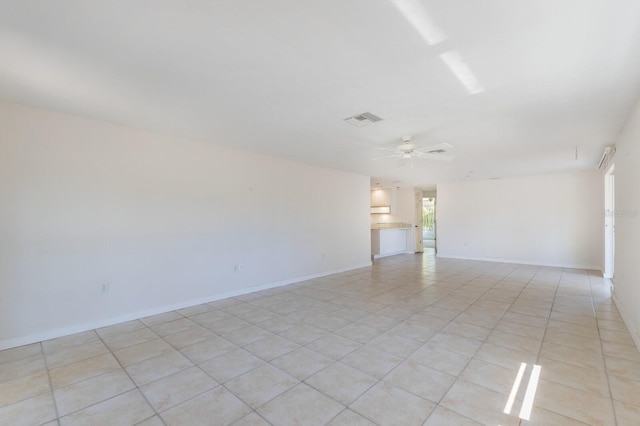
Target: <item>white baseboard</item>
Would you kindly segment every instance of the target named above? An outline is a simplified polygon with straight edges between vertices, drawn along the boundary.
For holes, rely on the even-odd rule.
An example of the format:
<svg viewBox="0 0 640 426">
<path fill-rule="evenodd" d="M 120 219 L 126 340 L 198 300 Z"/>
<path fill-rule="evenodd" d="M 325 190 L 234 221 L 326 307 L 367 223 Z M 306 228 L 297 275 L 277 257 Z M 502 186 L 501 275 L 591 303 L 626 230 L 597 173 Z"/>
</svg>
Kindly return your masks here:
<svg viewBox="0 0 640 426">
<path fill-rule="evenodd" d="M 238 296 L 268 289 L 275 288 L 326 276 L 371 266 L 372 262 L 364 262 L 345 267 L 277 282 L 221 293 L 203 298 L 194 299 L 187 301 L 112 317 L 101 320 L 93 321 L 67 327 L 57 328 L 14 338 L 0 339 L 0 350 L 8 349 L 60 337 L 117 324 L 150 316 L 164 313 L 197 305 Z"/>
<path fill-rule="evenodd" d="M 453 255 L 438 253 L 435 256 L 439 258 L 444 258 L 465 260 L 482 261 L 500 263 L 518 264 L 527 265 L 551 267 L 578 269 L 601 270 L 601 266 L 599 265 L 570 264 L 550 263 L 504 258 L 496 258 L 474 257 Z"/>
<path fill-rule="evenodd" d="M 378 254 L 373 256 L 374 259 L 378 259 L 391 256 L 402 254 L 415 254 L 415 252 L 414 251 L 410 251 L 406 250 L 408 251 L 401 251 L 383 254 Z"/>
<path fill-rule="evenodd" d="M 622 306 L 614 292 L 612 295 L 612 299 L 618 310 L 625 324 L 626 325 L 637 348 L 640 352 L 640 333 L 636 330 Z"/>
</svg>

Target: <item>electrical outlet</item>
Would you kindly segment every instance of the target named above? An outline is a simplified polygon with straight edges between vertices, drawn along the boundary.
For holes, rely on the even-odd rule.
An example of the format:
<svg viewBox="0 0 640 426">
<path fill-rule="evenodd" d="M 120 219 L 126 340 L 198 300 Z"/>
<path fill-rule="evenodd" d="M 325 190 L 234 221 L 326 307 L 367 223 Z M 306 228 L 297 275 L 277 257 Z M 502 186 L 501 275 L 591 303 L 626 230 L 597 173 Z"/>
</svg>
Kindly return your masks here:
<svg viewBox="0 0 640 426">
<path fill-rule="evenodd" d="M 102 284 L 99 286 L 99 290 L 100 294 L 108 294 L 110 289 L 110 285 L 108 284 Z"/>
<path fill-rule="evenodd" d="M 235 267 L 235 271 L 238 272 L 242 272 L 244 269 L 244 265 L 242 264 L 236 264 Z"/>
</svg>

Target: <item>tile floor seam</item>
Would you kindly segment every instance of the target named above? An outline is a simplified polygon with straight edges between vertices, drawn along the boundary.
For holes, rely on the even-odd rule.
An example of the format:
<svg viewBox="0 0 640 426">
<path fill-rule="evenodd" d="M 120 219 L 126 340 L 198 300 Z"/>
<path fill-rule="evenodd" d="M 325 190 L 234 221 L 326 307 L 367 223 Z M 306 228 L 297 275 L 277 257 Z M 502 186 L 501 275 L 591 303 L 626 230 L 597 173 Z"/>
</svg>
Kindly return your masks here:
<svg viewBox="0 0 640 426">
<path fill-rule="evenodd" d="M 271 426 L 274 426 L 272 422 L 268 421 L 268 420 L 254 409 L 252 409 L 252 413 L 258 416 L 267 423 Z M 247 417 L 250 413 L 245 416 L 239 419 L 234 421 L 235 422 L 230 425 L 232 426 L 238 423 L 238 422 L 246 417 Z"/>
<path fill-rule="evenodd" d="M 340 361 L 359 349 L 364 346 L 364 345 L 357 342 L 354 342 L 349 339 L 343 337 L 338 335 L 335 335 L 331 332 L 327 332 L 327 336 L 323 336 L 318 339 L 301 346 L 307 349 L 312 351 L 317 352 L 330 358 L 336 362 Z M 325 354 L 321 352 L 308 347 L 308 346 L 321 339 L 330 336 L 331 336 L 346 340 L 348 340 L 359 345 L 359 347 L 350 352 L 347 353 L 339 358 L 335 358 L 331 356 Z"/>
<path fill-rule="evenodd" d="M 553 308 L 555 301 L 556 296 L 562 279 L 562 273 L 564 273 L 564 267 L 562 272 L 555 286 L 554 296 L 552 300 L 548 315 L 545 319 L 544 331 L 541 337 L 540 344 L 536 356 L 536 363 L 539 362 L 542 348 L 543 344 L 544 346 L 545 339 L 547 332 L 550 319 L 553 312 Z"/>
<path fill-rule="evenodd" d="M 542 344 L 544 344 L 545 338 L 547 333 L 549 322 L 554 311 L 553 308 L 555 304 L 558 291 L 562 283 L 562 276 L 567 268 L 562 268 L 561 276 L 560 277 L 554 293 L 554 297 L 551 306 L 549 315 L 544 331 L 543 337 Z M 556 414 L 567 417 L 573 420 L 579 420 L 563 414 L 557 412 L 548 408 L 544 408 L 547 410 Z M 607 385 L 608 383 L 608 374 L 606 371 L 606 365 L 604 365 L 604 354 L 602 355 L 603 361 L 603 366 L 605 369 L 605 374 L 607 377 Z M 536 360 L 536 363 L 540 363 L 541 347 Z M 611 400 L 612 409 L 614 413 L 614 423 L 615 421 L 615 411 L 613 406 L 613 402 Z M 596 312 L 593 306 L 593 299 L 592 302 L 592 308 L 595 317 Z M 561 385 L 569 387 L 571 386 L 561 384 Z M 589 282 L 589 286 L 591 290 L 591 285 Z M 598 332 L 598 336 L 600 336 L 599 331 Z M 609 399 L 612 400 L 611 396 Z M 562 362 L 561 360 L 557 362 Z"/>
<path fill-rule="evenodd" d="M 461 369 L 459 374 L 458 374 L 453 382 L 443 394 L 439 401 L 437 402 L 436 407 L 440 406 L 441 402 L 444 398 L 451 390 L 456 383 L 461 377 L 461 376 L 480 349 L 481 345 L 475 350 L 473 357 L 468 357 L 469 359 L 465 364 L 465 366 Z M 529 284 L 531 282 L 531 278 L 530 280 L 526 282 L 524 286 L 520 290 L 517 297 L 513 301 L 501 316 L 496 322 L 496 326 L 498 324 L 515 303 L 520 296 L 524 290 Z M 466 309 L 452 319 L 448 324 L 449 326 L 452 322 L 466 311 Z M 465 417 L 467 417 L 451 408 L 442 407 L 447 409 Z M 431 416 L 435 410 L 435 407 L 424 422 L 426 423 Z M 478 385 L 486 389 L 493 390 L 493 389 L 487 387 L 482 385 Z M 487 336 L 483 342 L 484 345 L 489 336 Z M 483 295 L 487 293 L 489 289 L 483 293 Z M 504 281 L 502 278 L 498 283 Z M 495 326 L 491 329 L 495 331 Z M 521 422 L 519 420 L 519 425 Z M 496 286 L 490 287 L 492 288 Z M 470 305 L 467 309 L 469 309 Z M 499 364 L 494 364 L 497 365 Z"/>
<path fill-rule="evenodd" d="M 615 407 L 613 395 L 611 391 L 611 386 L 609 376 L 609 372 L 607 368 L 607 358 L 604 352 L 604 347 L 602 343 L 602 337 L 600 331 L 600 325 L 597 320 L 598 316 L 593 299 L 593 290 L 591 282 L 591 276 L 589 273 L 589 284 L 591 299 L 592 307 L 596 321 L 596 327 L 598 335 L 598 339 L 600 343 L 600 347 L 602 355 L 604 370 L 605 375 L 607 384 L 607 388 L 609 395 L 609 399 L 611 406 L 614 421 L 616 425 L 618 424 L 617 415 Z"/>
<path fill-rule="evenodd" d="M 150 408 L 153 410 L 154 414 L 159 416 L 159 414 L 154 406 L 138 386 L 124 366 L 122 364 L 113 351 L 108 348 L 112 356 L 114 357 L 120 368 L 133 384 L 134 388 L 119 394 L 98 402 L 82 409 L 83 410 L 92 406 L 99 404 L 117 397 L 131 391 L 136 390 L 144 399 Z M 99 334 L 97 333 L 101 342 L 106 345 Z M 144 325 L 149 328 L 146 324 Z M 150 416 L 150 418 L 154 416 Z"/>
<path fill-rule="evenodd" d="M 351 405 L 357 401 L 361 397 L 374 387 L 379 383 L 382 382 L 382 379 L 378 379 L 365 373 L 360 372 L 376 380 L 374 383 L 363 391 L 348 404 L 345 404 L 335 399 L 333 396 L 329 395 L 324 391 L 305 381 L 329 368 L 339 361 L 337 361 L 332 364 L 313 374 L 313 375 L 301 382 L 335 401 L 339 404 L 345 407 L 345 409 L 350 409 Z M 348 367 L 353 368 L 345 364 L 342 364 Z M 336 417 L 340 414 L 341 413 L 337 413 Z M 360 370 L 355 369 L 359 372 Z"/>
<path fill-rule="evenodd" d="M 451 411 L 460 416 L 470 420 L 471 421 L 475 423 L 479 423 L 478 421 L 473 419 L 473 418 L 467 416 L 459 413 L 449 408 L 443 406 L 438 403 L 434 408 L 427 418 L 424 421 L 421 426 L 426 426 L 429 419 L 438 408 L 441 408 L 446 410 Z"/>
<path fill-rule="evenodd" d="M 160 415 L 154 413 L 154 414 L 140 421 L 135 423 L 134 426 L 136 426 L 148 421 L 155 417 L 162 423 L 162 425 L 166 426 L 166 422 L 160 417 Z"/>
<path fill-rule="evenodd" d="M 348 407 L 345 407 L 345 408 L 336 414 L 335 416 L 325 423 L 325 426 L 329 424 L 345 412 L 345 411 L 350 410 Z M 378 426 L 377 424 L 376 426 Z"/>
<path fill-rule="evenodd" d="M 244 400 L 241 396 L 236 394 L 227 387 L 226 388 L 226 384 L 219 384 L 226 390 L 237 398 L 244 404 L 261 417 L 257 410 L 278 397 L 287 391 L 298 385 L 301 381 L 295 385 L 294 385 L 282 392 L 276 395 L 272 398 L 258 406 L 254 408 L 249 402 Z M 241 419 L 238 419 L 233 422 L 236 422 Z M 241 375 L 236 377 L 240 377 Z"/>
<path fill-rule="evenodd" d="M 210 388 L 208 388 L 186 399 L 167 407 L 160 411 L 157 411 L 153 404 L 149 403 L 154 410 L 156 415 L 160 416 L 161 418 L 162 414 L 177 407 L 190 401 L 206 393 L 215 390 L 223 385 L 216 381 L 216 385 Z M 139 389 L 145 398 L 146 400 L 146 395 Z M 205 374 L 207 373 L 203 371 Z"/>
<path fill-rule="evenodd" d="M 335 401 L 341 405 L 345 407 L 345 409 L 349 409 L 351 404 L 352 404 L 356 401 L 363 395 L 382 380 L 361 371 L 357 369 L 346 364 L 342 363 L 340 364 L 350 368 L 352 368 L 365 375 L 375 380 L 373 384 L 361 392 L 348 404 L 343 403 L 339 401 L 334 397 L 328 394 L 324 391 L 307 382 L 311 378 L 325 370 L 333 366 L 340 361 L 335 361 L 335 362 L 310 376 L 306 379 L 302 381 L 303 383 Z"/>
<path fill-rule="evenodd" d="M 67 417 L 80 412 L 89 408 L 93 407 L 121 396 L 131 391 L 140 390 L 136 387 L 128 390 L 111 396 L 76 410 L 65 414 L 55 419 L 60 423 L 60 419 Z"/>
<path fill-rule="evenodd" d="M 471 361 L 479 359 L 477 355 L 482 345 L 486 344 L 493 332 L 498 331 L 505 335 L 533 339 L 522 334 L 531 334 L 524 327 L 521 334 L 511 333 L 511 331 L 521 332 L 514 328 L 507 327 L 508 331 L 496 330 L 496 326 L 505 320 L 513 324 L 528 324 L 507 317 L 518 301 L 523 301 L 522 308 L 512 313 L 522 315 L 531 315 L 536 318 L 544 318 L 544 326 L 534 326 L 543 330 L 542 337 L 535 352 L 536 362 L 540 362 L 542 346 L 547 342 L 548 334 L 552 331 L 567 332 L 580 331 L 576 336 L 583 337 L 581 329 L 575 329 L 574 324 L 578 327 L 586 326 L 580 318 L 581 312 L 584 308 L 585 297 L 589 297 L 589 307 L 591 312 L 595 314 L 597 335 L 599 343 L 599 354 L 606 378 L 609 404 L 616 422 L 617 416 L 610 380 L 611 376 L 607 369 L 607 361 L 619 359 L 623 362 L 627 358 L 617 358 L 619 352 L 615 352 L 610 356 L 604 353 L 605 340 L 603 342 L 604 329 L 608 332 L 607 338 L 619 340 L 623 337 L 624 329 L 619 330 L 615 324 L 606 323 L 603 327 L 597 320 L 602 317 L 616 319 L 614 314 L 600 315 L 599 312 L 608 312 L 603 309 L 595 309 L 596 304 L 602 297 L 596 295 L 596 282 L 593 274 L 588 271 L 588 296 L 584 296 L 586 281 L 580 276 L 574 275 L 570 268 L 562 268 L 560 275 L 555 284 L 553 291 L 553 298 L 548 302 L 545 287 L 548 278 L 533 280 L 544 269 L 538 266 L 532 271 L 525 266 L 523 272 L 517 275 L 523 278 L 527 277 L 525 285 L 520 285 L 521 281 L 517 278 L 513 280 L 519 287 L 517 295 L 499 292 L 503 290 L 507 291 L 508 287 L 495 288 L 505 282 L 511 281 L 510 277 L 521 265 L 503 268 L 492 272 L 486 272 L 495 269 L 495 265 L 490 265 L 482 262 L 466 263 L 445 263 L 441 270 L 450 271 L 433 280 L 425 281 L 415 277 L 423 276 L 434 264 L 430 262 L 428 267 L 425 262 L 413 262 L 411 257 L 405 256 L 403 261 L 392 263 L 391 272 L 382 277 L 375 277 L 383 267 L 378 266 L 378 270 L 371 273 L 339 275 L 334 279 L 328 280 L 318 280 L 294 287 L 290 291 L 268 292 L 257 292 L 247 302 L 241 301 L 233 304 L 245 303 L 253 306 L 257 310 L 263 310 L 266 317 L 260 320 L 261 315 L 257 315 L 255 320 L 248 321 L 240 317 L 221 310 L 212 303 L 208 305 L 222 313 L 263 331 L 267 334 L 260 339 L 240 346 L 231 342 L 235 350 L 248 350 L 242 348 L 269 336 L 277 336 L 299 346 L 268 361 L 258 356 L 262 364 L 244 372 L 228 380 L 229 381 L 248 373 L 263 365 L 267 365 L 283 373 L 289 374 L 272 362 L 298 349 L 304 349 L 327 358 L 325 354 L 309 347 L 316 341 L 324 337 L 331 337 L 353 343 L 357 348 L 337 358 L 330 357 L 330 363 L 302 380 L 295 377 L 297 383 L 287 390 L 279 393 L 269 400 L 263 403 L 259 408 L 279 397 L 294 387 L 302 383 L 345 408 L 333 417 L 333 420 L 342 413 L 349 411 L 349 407 L 381 383 L 386 383 L 403 390 L 404 394 L 431 402 L 435 402 L 428 398 L 424 398 L 406 389 L 402 386 L 397 386 L 388 381 L 391 375 L 408 362 L 410 357 L 431 342 L 441 351 L 450 352 L 445 346 L 437 346 L 438 342 L 433 342 L 434 337 L 443 333 L 456 338 L 451 342 L 456 342 L 457 338 L 480 343 L 472 355 L 460 355 L 467 358 L 461 371 L 454 378 L 454 383 L 459 380 L 468 367 Z M 367 348 L 381 352 L 391 357 L 400 358 L 399 362 L 383 374 L 380 378 L 375 377 L 372 385 L 358 394 L 356 398 L 348 405 L 344 405 L 327 394 L 309 384 L 307 380 L 325 369 L 342 361 L 347 357 L 363 348 Z M 286 337 L 281 335 L 286 330 L 272 331 L 275 327 L 280 327 L 277 323 L 261 324 L 271 319 L 279 320 L 294 324 L 290 328 L 300 325 L 314 327 L 313 320 L 305 321 L 295 318 L 304 318 L 304 312 L 309 311 L 319 319 L 326 318 L 337 309 L 351 309 L 360 310 L 363 315 L 352 315 L 345 311 L 346 318 L 339 317 L 344 324 L 337 328 L 330 326 L 331 330 L 322 330 L 324 335 L 306 343 L 300 344 Z M 420 314 L 425 315 L 422 320 L 427 322 L 430 316 L 436 322 L 435 333 L 425 341 L 409 339 L 417 345 L 414 349 L 397 355 L 378 348 L 370 343 L 382 335 L 394 335 L 390 331 L 399 326 L 410 325 L 422 325 Z M 44 351 L 43 342 L 39 342 L 40 355 L 44 361 L 44 366 L 47 372 L 48 384 L 58 420 L 60 415 L 55 398 L 50 363 L 47 357 L 60 351 L 94 342 L 101 341 L 106 348 L 105 354 L 94 355 L 54 367 L 59 368 L 70 366 L 76 363 L 104 356 L 108 353 L 110 357 L 115 357 L 115 351 L 108 347 L 97 330 L 88 330 L 93 332 L 98 339 L 65 347 L 64 343 L 58 346 L 47 355 Z M 374 328 L 376 336 L 363 343 L 357 340 L 337 334 L 338 331 L 351 325 L 368 325 L 364 318 L 372 315 L 386 318 L 391 322 L 398 321 L 390 327 Z M 501 316 L 493 318 L 489 316 L 494 321 L 492 328 L 477 324 L 490 330 L 487 334 L 480 329 L 470 329 L 466 333 L 463 327 L 445 330 L 465 313 L 474 312 L 482 313 L 483 309 L 489 312 L 497 309 L 502 311 Z M 290 317 L 279 314 L 276 310 L 272 311 L 269 307 L 276 300 L 268 301 L 264 298 L 282 295 L 282 299 L 276 303 L 297 302 L 299 295 L 301 300 L 313 299 L 314 303 L 310 305 L 303 303 L 296 309 L 297 314 Z M 195 322 L 191 317 L 203 313 L 199 308 L 183 313 L 176 311 L 167 312 L 167 318 L 173 316 L 173 320 L 160 322 L 152 325 L 159 325 L 185 318 L 199 327 L 203 327 L 225 342 L 230 342 L 224 336 L 214 332 L 215 328 L 209 328 Z M 135 390 L 141 394 L 153 413 L 149 418 L 140 421 L 145 421 L 155 416 L 163 423 L 165 422 L 151 403 L 146 398 L 135 381 L 116 356 L 115 362 L 133 384 L 133 388 L 125 393 Z M 182 330 L 161 337 L 151 330 L 154 334 L 158 336 L 157 340 L 172 349 L 169 353 L 184 355 L 181 350 L 166 341 L 165 337 L 188 330 Z M 213 379 L 216 384 L 212 389 L 220 386 L 237 398 L 240 398 L 225 387 L 224 383 L 219 382 L 200 367 L 200 363 L 194 363 L 197 369 Z M 450 386 L 423 421 L 424 425 L 439 407 L 444 408 L 440 403 L 445 395 L 452 389 Z M 402 264 L 422 266 L 418 273 L 397 275 L 407 269 Z M 405 283 L 391 288 L 385 287 L 384 280 L 393 279 L 395 273 L 395 281 L 401 281 Z M 63 386 L 66 387 L 114 372 L 112 370 Z M 556 343 L 563 347 L 572 348 L 579 344 L 579 340 L 571 341 Z M 558 312 L 560 321 L 554 328 L 549 327 L 554 312 Z M 211 390 L 211 389 L 202 392 L 168 408 L 164 411 L 171 409 Z M 127 367 L 158 358 L 168 353 L 161 353 L 146 360 L 141 360 Z M 268 423 L 255 409 L 249 406 L 250 412 L 244 416 L 254 414 Z M 591 392 L 591 388 L 587 390 L 573 385 L 563 385 L 578 391 Z M 91 407 L 122 395 L 122 393 L 88 406 Z M 474 323 L 470 317 L 465 323 L 458 323 L 463 326 L 473 326 Z M 540 311 L 544 311 L 547 302 L 551 306 L 544 316 L 539 315 Z M 501 346 L 502 339 L 492 344 L 509 350 L 509 346 Z M 362 304 L 355 303 L 358 294 L 363 295 Z M 485 383 L 476 384 L 485 389 L 494 390 Z M 454 410 L 448 409 L 453 413 L 469 419 L 475 419 L 461 414 Z M 333 292 L 339 282 L 343 291 Z M 540 296 L 533 296 L 536 291 L 545 290 Z M 443 309 L 442 315 L 435 314 L 438 308 Z M 186 367 L 170 374 L 178 374 L 190 366 Z M 615 309 L 609 298 L 605 303 Z M 568 415 L 555 414 L 564 418 L 573 419 Z M 544 412 L 555 413 L 551 410 L 539 408 Z M 244 307 L 237 307 L 236 312 L 242 311 Z M 616 371 L 627 367 L 624 363 Z M 141 321 L 142 327 L 151 328 Z M 466 351 L 464 343 L 459 349 Z M 149 383 L 154 383 L 163 378 L 158 378 Z M 515 344 L 527 342 L 515 340 Z M 427 310 L 433 307 L 437 308 L 431 312 Z M 400 334 L 396 334 L 397 337 L 407 338 Z M 396 299 L 395 294 L 403 296 Z M 223 356 L 226 352 L 213 357 Z M 532 284 L 541 284 L 533 288 Z M 620 336 L 611 334 L 619 332 Z M 575 303 L 571 303 L 571 299 L 575 299 Z M 495 365 L 499 364 L 484 360 Z M 393 340 L 387 342 L 393 345 Z M 310 309 L 309 305 L 317 309 Z M 249 302 L 256 301 L 255 305 Z M 349 277 L 362 277 L 356 279 Z M 451 317 L 449 313 L 456 314 Z M 467 289 L 469 294 L 464 294 Z M 149 319 L 150 323 L 155 320 Z M 211 308 L 204 311 L 209 312 Z M 571 322 L 565 323 L 567 319 Z M 199 341 L 192 344 L 197 345 Z M 294 292 L 297 296 L 293 297 Z"/>
<path fill-rule="evenodd" d="M 45 362 L 45 367 L 49 384 L 50 390 L 50 396 L 53 401 L 53 404 L 55 412 L 56 417 L 55 420 L 59 422 L 60 414 L 58 406 L 58 404 L 55 397 L 54 390 L 51 377 L 50 374 L 50 370 L 46 364 L 46 359 Z M 44 353 L 44 349 L 41 341 L 39 343 L 43 358 L 45 356 Z"/>
<path fill-rule="evenodd" d="M 556 296 L 562 280 L 562 275 L 564 272 L 564 267 L 561 272 L 555 287 L 554 294 L 549 311 L 548 315 L 545 319 L 545 323 L 543 335 L 542 335 L 536 356 L 536 364 L 539 363 L 541 351 L 544 344 L 545 338 L 547 331 L 550 319 L 553 312 L 553 304 L 554 306 Z M 520 419 L 518 423 L 519 425 L 523 425 L 523 419 Z M 561 413 L 555 413 L 560 414 Z"/>
</svg>

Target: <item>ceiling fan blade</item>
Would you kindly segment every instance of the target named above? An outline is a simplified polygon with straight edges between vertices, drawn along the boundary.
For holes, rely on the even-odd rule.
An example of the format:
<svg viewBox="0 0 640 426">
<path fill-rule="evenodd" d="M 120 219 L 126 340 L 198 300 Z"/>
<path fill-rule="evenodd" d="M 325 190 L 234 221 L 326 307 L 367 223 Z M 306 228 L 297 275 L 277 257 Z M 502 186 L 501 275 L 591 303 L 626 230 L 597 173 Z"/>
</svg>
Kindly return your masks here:
<svg viewBox="0 0 640 426">
<path fill-rule="evenodd" d="M 374 158 L 369 161 L 375 161 L 388 158 L 402 158 L 402 154 L 396 154 L 392 155 L 386 156 Z"/>
<path fill-rule="evenodd" d="M 440 149 L 444 150 L 452 148 L 452 145 L 451 145 L 447 143 L 441 143 L 437 144 L 421 147 L 415 149 L 415 151 L 420 151 L 424 153 L 428 153 L 430 151 L 440 150 Z"/>
<path fill-rule="evenodd" d="M 415 151 L 411 154 L 417 158 L 426 159 L 444 161 L 450 161 L 454 159 L 454 157 L 449 155 L 443 154 L 435 154 L 425 153 L 417 151 Z"/>
</svg>

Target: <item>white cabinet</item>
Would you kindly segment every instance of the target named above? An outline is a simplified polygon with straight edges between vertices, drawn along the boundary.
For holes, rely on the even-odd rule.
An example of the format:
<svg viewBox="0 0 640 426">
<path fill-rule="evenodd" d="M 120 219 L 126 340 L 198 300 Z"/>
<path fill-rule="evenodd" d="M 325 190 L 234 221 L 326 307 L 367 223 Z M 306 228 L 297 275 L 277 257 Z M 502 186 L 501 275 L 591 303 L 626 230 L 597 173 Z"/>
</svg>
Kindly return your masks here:
<svg viewBox="0 0 640 426">
<path fill-rule="evenodd" d="M 391 228 L 387 229 L 376 229 L 372 230 L 371 240 L 372 244 L 372 255 L 377 258 L 396 254 L 408 252 L 408 232 L 412 232 L 410 228 Z"/>
<path fill-rule="evenodd" d="M 375 189 L 371 191 L 371 206 L 390 206 L 390 190 L 386 189 Z"/>
<path fill-rule="evenodd" d="M 403 252 L 407 250 L 407 229 L 382 229 L 380 232 L 380 255 L 383 255 L 396 253 Z"/>
<path fill-rule="evenodd" d="M 397 210 L 397 191 L 395 187 L 390 189 L 375 189 L 371 191 L 371 207 L 385 207 L 389 207 L 388 211 L 384 210 L 377 209 L 377 211 L 372 208 L 371 213 L 380 213 L 382 212 L 392 214 L 396 214 Z"/>
</svg>

